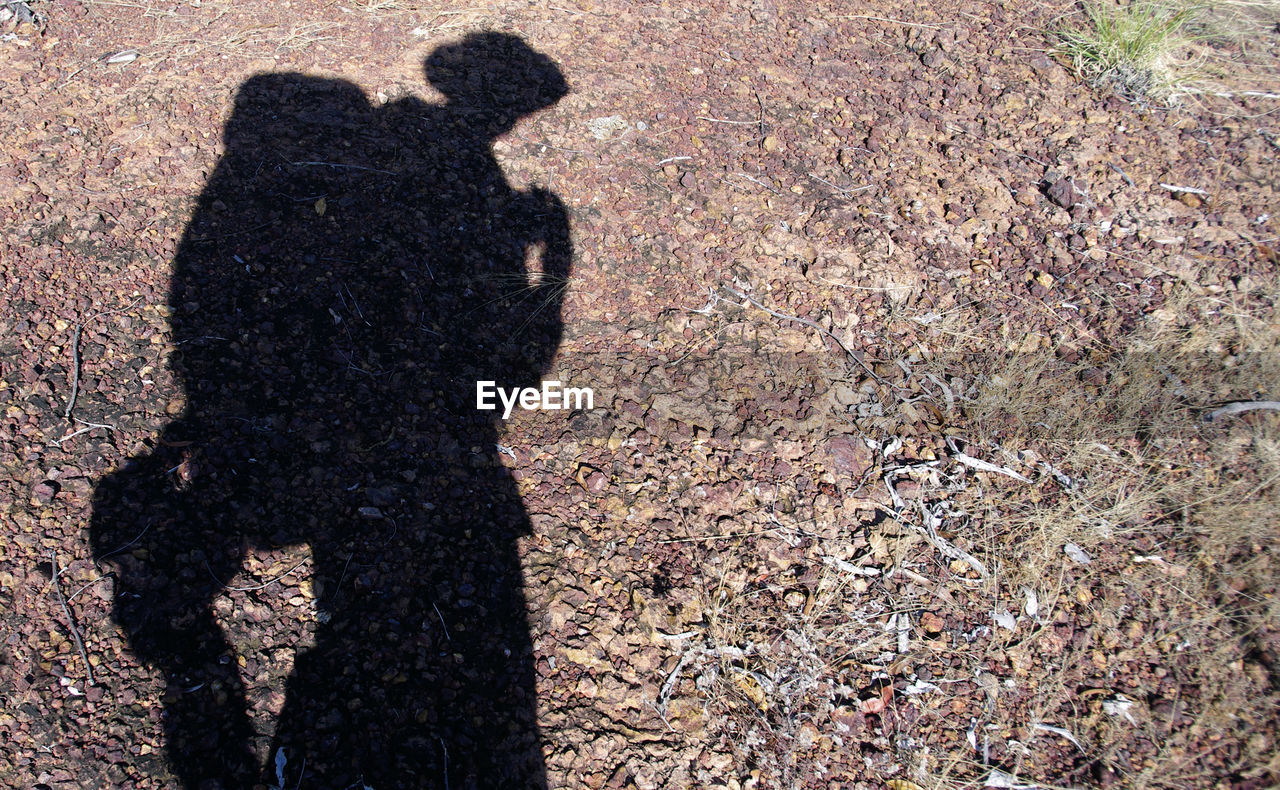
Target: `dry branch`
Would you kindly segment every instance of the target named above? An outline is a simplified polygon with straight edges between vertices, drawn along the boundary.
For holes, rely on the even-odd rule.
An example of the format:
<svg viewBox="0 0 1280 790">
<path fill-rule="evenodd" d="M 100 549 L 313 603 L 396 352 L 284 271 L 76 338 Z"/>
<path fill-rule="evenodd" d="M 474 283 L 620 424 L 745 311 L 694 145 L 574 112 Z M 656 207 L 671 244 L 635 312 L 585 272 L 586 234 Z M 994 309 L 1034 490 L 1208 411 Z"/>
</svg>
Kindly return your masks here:
<svg viewBox="0 0 1280 790">
<path fill-rule="evenodd" d="M 1211 421 L 1220 417 L 1233 415 L 1256 410 L 1280 410 L 1280 401 L 1241 401 L 1230 403 L 1209 413 L 1205 419 Z"/>
<path fill-rule="evenodd" d="M 90 686 L 96 685 L 91 666 L 80 634 L 70 610 L 66 598 L 61 589 L 59 580 L 60 572 L 57 562 L 56 552 L 51 552 L 50 556 L 52 567 L 52 583 L 67 621 L 67 626 L 71 633 L 79 653 L 85 666 L 87 682 Z"/>
</svg>

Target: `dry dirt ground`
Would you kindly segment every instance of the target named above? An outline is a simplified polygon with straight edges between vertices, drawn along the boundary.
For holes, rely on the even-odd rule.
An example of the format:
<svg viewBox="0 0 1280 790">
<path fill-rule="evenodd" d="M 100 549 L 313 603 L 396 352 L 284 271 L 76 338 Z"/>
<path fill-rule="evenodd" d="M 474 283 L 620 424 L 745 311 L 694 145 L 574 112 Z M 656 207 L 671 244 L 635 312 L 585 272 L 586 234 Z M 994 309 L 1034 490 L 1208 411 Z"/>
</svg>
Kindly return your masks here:
<svg viewBox="0 0 1280 790">
<path fill-rule="evenodd" d="M 1280 626 L 1276 592 L 1280 423 L 1269 409 L 1206 417 L 1223 403 L 1277 399 L 1277 103 L 1276 28 L 1211 42 L 1213 56 L 1238 64 L 1235 82 L 1167 108 L 1107 95 L 1084 84 L 1052 53 L 1050 31 L 1080 15 L 1068 2 L 814 3 L 804 2 L 476 3 L 466 8 L 415 2 L 168 3 L 71 0 L 29 6 L 43 19 L 8 21 L 0 47 L 0 270 L 0 465 L 0 785 L 27 788 L 176 786 L 165 725 L 185 692 L 139 658 L 111 611 L 126 572 L 153 557 L 139 543 L 96 555 L 88 537 L 96 488 L 131 459 L 168 451 L 175 462 L 158 480 L 181 489 L 217 449 L 168 441 L 188 406 L 171 286 L 175 256 L 198 197 L 226 150 L 222 134 L 239 87 L 254 74 L 296 72 L 354 82 L 375 106 L 443 100 L 423 78 L 423 58 L 474 30 L 512 33 L 559 65 L 570 93 L 500 136 L 492 149 L 513 188 L 541 187 L 565 205 L 572 239 L 572 273 L 561 281 L 563 337 L 548 376 L 595 390 L 594 410 L 516 412 L 485 457 L 509 469 L 532 528 L 518 543 L 537 718 L 548 785 L 567 788 L 1268 787 L 1280 780 Z M 354 549 L 345 558 L 368 571 L 326 578 L 304 541 L 251 549 L 211 603 L 230 649 L 207 660 L 237 667 L 263 765 L 291 670 L 319 632 L 324 597 L 378 583 L 376 562 Z M 298 208 L 340 229 L 350 205 L 311 194 Z M 285 767 L 289 786 L 328 787 L 295 760 Z M 363 516 L 400 506 L 369 497 Z"/>
</svg>

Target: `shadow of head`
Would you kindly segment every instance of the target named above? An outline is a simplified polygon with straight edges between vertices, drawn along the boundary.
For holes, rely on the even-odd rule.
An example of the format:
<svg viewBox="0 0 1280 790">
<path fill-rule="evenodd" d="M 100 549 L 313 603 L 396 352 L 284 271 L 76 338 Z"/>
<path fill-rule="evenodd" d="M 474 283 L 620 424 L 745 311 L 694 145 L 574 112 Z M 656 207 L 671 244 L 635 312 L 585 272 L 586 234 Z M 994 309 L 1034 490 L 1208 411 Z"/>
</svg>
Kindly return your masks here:
<svg viewBox="0 0 1280 790">
<path fill-rule="evenodd" d="M 468 121 L 487 127 L 491 133 L 501 133 L 511 128 L 520 117 L 552 106 L 568 93 L 568 86 L 562 73 L 551 59 L 535 51 L 515 35 L 492 32 L 472 33 L 458 42 L 439 47 L 423 62 L 427 81 L 445 95 L 452 110 L 468 117 Z"/>
</svg>

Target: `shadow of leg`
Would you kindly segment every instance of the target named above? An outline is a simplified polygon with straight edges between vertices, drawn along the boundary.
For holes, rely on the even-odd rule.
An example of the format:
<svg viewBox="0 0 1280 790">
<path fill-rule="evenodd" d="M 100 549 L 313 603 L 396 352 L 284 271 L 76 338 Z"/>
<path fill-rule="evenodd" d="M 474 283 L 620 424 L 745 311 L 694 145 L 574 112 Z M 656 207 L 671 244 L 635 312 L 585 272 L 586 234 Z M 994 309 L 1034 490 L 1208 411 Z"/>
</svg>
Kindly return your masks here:
<svg viewBox="0 0 1280 790">
<path fill-rule="evenodd" d="M 114 568 L 117 579 L 113 618 L 122 626 L 131 649 L 143 663 L 162 672 L 166 680 L 165 709 L 166 752 L 171 766 L 186 788 L 245 788 L 259 770 L 249 748 L 251 733 L 243 687 L 234 651 L 212 612 L 212 601 L 222 588 L 212 577 L 215 568 L 230 578 L 238 564 L 238 553 L 226 538 L 212 539 L 189 526 L 197 522 L 173 503 L 182 499 L 170 491 L 164 497 L 158 489 L 168 488 L 159 459 L 154 456 L 100 484 L 91 529 L 95 554 Z"/>
</svg>

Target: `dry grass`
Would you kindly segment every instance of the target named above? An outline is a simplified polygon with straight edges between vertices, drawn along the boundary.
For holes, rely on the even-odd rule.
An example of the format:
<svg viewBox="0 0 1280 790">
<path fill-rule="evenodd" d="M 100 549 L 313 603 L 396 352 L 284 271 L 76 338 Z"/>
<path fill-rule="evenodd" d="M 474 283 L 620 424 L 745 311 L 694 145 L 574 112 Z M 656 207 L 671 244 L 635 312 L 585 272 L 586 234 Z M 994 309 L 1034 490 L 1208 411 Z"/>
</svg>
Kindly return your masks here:
<svg viewBox="0 0 1280 790">
<path fill-rule="evenodd" d="M 1096 612 L 1103 622 L 1117 617 L 1113 601 L 1124 601 L 1124 618 L 1143 624 L 1138 631 L 1115 637 L 1101 660 L 1154 645 L 1168 658 L 1170 675 L 1206 691 L 1199 700 L 1174 701 L 1175 713 L 1145 711 L 1138 725 L 1161 751 L 1126 777 L 1136 787 L 1187 787 L 1202 769 L 1194 749 L 1209 742 L 1214 750 L 1235 751 L 1240 772 L 1264 775 L 1275 744 L 1254 737 L 1255 728 L 1272 725 L 1264 666 L 1249 657 L 1266 648 L 1260 641 L 1277 620 L 1274 547 L 1280 534 L 1280 417 L 1270 412 L 1204 421 L 1213 406 L 1231 400 L 1275 399 L 1280 372 L 1280 326 L 1276 319 L 1277 288 L 1264 290 L 1219 297 L 1189 295 L 1155 314 L 1124 349 L 1112 349 L 1075 364 L 1018 358 L 975 376 L 985 383 L 967 410 L 978 446 L 1011 450 L 1004 459 L 1030 473 L 1033 462 L 1046 461 L 1072 478 L 1073 486 L 1052 497 L 1037 494 L 989 504 L 979 519 L 989 525 L 986 553 L 995 569 L 992 587 L 1039 590 L 1041 608 L 1049 613 L 1071 604 L 1063 587 L 1064 545 L 1075 542 L 1096 558 L 1133 557 L 1129 573 L 1096 574 L 1083 588 L 1105 601 Z M 1081 735 L 1093 760 L 1119 765 L 1133 728 L 1093 714 L 1082 704 L 1078 718 L 1066 728 Z M 1047 663 L 1032 680 L 1053 711 L 1071 700 Z"/>
<path fill-rule="evenodd" d="M 1192 29 L 1205 38 L 1223 40 L 1251 48 L 1260 36 L 1275 30 L 1275 26 L 1280 20 L 1280 3 L 1275 0 L 1214 0 L 1187 6 L 1197 12 L 1190 25 Z"/>
<path fill-rule="evenodd" d="M 757 585 L 723 578 L 703 603 L 707 616 L 703 635 L 705 654 L 692 664 L 697 687 L 704 696 L 708 722 L 715 722 L 719 736 L 729 741 L 743 764 L 755 766 L 763 786 L 798 787 L 812 771 L 821 772 L 824 761 L 814 748 L 824 736 L 832 748 L 850 748 L 863 734 L 826 726 L 833 711 L 849 707 L 859 690 L 846 684 L 849 666 L 875 661 L 893 646 L 893 635 L 877 627 L 886 612 L 882 601 L 855 606 L 857 595 L 848 575 L 825 568 L 811 589 L 801 590 L 799 585 Z"/>
<path fill-rule="evenodd" d="M 967 439 L 966 453 L 1029 476 L 1031 484 L 944 465 L 913 472 L 924 501 L 949 503 L 943 534 L 981 559 L 991 573 L 982 578 L 964 563 L 943 557 L 914 527 L 913 510 L 884 508 L 877 524 L 836 536 L 815 534 L 804 512 L 789 513 L 788 528 L 769 537 L 722 547 L 708 563 L 720 572 L 704 597 L 705 624 L 694 640 L 701 652 L 683 671 L 695 677 L 711 736 L 731 743 L 742 764 L 755 766 L 761 787 L 798 787 L 838 762 L 829 757 L 856 742 L 869 754 L 891 753 L 893 762 L 867 766 L 890 778 L 938 788 L 981 786 L 997 769 L 1043 786 L 1091 784 L 1110 771 L 1127 787 L 1191 787 L 1208 769 L 1261 778 L 1274 771 L 1273 702 L 1266 651 L 1275 651 L 1280 608 L 1275 571 L 1280 555 L 1280 415 L 1268 411 L 1205 421 L 1205 414 L 1225 401 L 1276 398 L 1280 371 L 1279 287 L 1246 287 L 1221 297 L 1188 291 L 1154 314 L 1118 348 L 1103 346 L 1072 363 L 1045 352 L 935 357 L 930 372 L 950 385 L 955 400 L 950 431 Z M 919 667 L 931 667 L 934 690 L 912 698 L 914 722 L 888 716 L 858 732 L 840 723 L 860 720 L 878 683 L 911 687 Z M 822 569 L 808 580 L 765 571 L 767 557 L 803 539 L 794 567 Z M 950 624 L 940 636 L 924 632 L 921 611 L 937 614 Z M 1090 565 L 1075 564 L 1063 551 L 1070 542 L 1092 555 Z M 833 556 L 881 574 L 861 576 L 826 560 Z M 996 612 L 1018 618 L 1013 630 L 997 625 Z M 907 623 L 907 651 L 898 642 L 898 623 Z M 1114 712 L 1127 699 L 1133 720 Z"/>
</svg>

